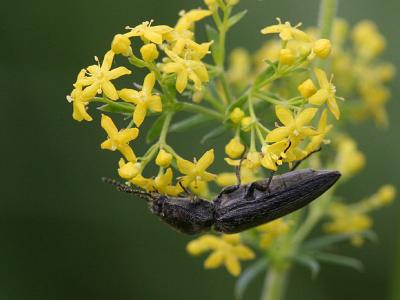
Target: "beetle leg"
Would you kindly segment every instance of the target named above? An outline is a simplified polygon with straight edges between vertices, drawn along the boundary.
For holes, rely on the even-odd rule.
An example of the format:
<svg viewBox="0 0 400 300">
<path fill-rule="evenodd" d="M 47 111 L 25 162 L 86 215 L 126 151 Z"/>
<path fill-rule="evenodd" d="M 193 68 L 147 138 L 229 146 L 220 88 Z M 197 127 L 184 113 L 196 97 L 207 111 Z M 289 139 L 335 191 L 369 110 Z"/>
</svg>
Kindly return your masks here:
<svg viewBox="0 0 400 300">
<path fill-rule="evenodd" d="M 321 146 L 320 148 L 317 149 L 309 153 L 303 158 L 295 163 L 291 169 L 290 170 L 290 171 L 294 171 L 301 163 L 315 153 L 316 153 L 322 150 Z"/>
<path fill-rule="evenodd" d="M 185 187 L 183 185 L 181 181 L 178 181 L 178 183 L 185 193 L 186 194 L 187 194 L 189 198 L 192 203 L 196 203 L 199 199 L 198 197 Z"/>
</svg>

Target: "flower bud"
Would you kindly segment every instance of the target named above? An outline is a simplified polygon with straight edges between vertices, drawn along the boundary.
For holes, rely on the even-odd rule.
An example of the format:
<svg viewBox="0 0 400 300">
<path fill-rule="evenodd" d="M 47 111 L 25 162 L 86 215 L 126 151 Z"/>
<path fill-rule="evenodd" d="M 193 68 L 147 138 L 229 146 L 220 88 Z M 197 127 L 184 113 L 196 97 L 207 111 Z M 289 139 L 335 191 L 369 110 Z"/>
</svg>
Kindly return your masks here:
<svg viewBox="0 0 400 300">
<path fill-rule="evenodd" d="M 163 149 L 161 149 L 158 154 L 155 161 L 156 164 L 161 167 L 168 167 L 171 162 L 173 157 L 172 156 L 171 154 L 167 152 Z"/>
<path fill-rule="evenodd" d="M 118 173 L 121 178 L 127 179 L 131 179 L 137 176 L 140 172 L 140 163 L 137 163 L 129 162 L 125 164 L 122 159 L 122 164 L 120 160 L 120 166 L 118 170 Z"/>
<path fill-rule="evenodd" d="M 237 158 L 241 156 L 245 149 L 244 145 L 242 144 L 241 144 L 239 136 L 234 138 L 232 138 L 225 148 L 225 151 L 228 156 L 233 159 Z"/>
<path fill-rule="evenodd" d="M 379 189 L 378 194 L 379 202 L 383 205 L 390 204 L 394 199 L 396 195 L 396 190 L 394 186 L 390 185 L 385 185 Z"/>
<path fill-rule="evenodd" d="M 244 118 L 245 114 L 240 108 L 237 107 L 231 112 L 230 117 L 231 121 L 236 124 L 240 123 L 243 118 Z"/>
<path fill-rule="evenodd" d="M 140 51 L 142 56 L 143 60 L 147 62 L 150 62 L 158 58 L 159 54 L 159 53 L 155 44 L 151 43 L 150 43 L 141 47 Z"/>
<path fill-rule="evenodd" d="M 330 40 L 326 39 L 320 39 L 316 41 L 313 48 L 314 53 L 320 58 L 324 59 L 328 57 L 330 55 L 332 47 Z"/>
<path fill-rule="evenodd" d="M 132 52 L 131 46 L 130 48 L 131 43 L 130 39 L 126 36 L 122 34 L 118 34 L 114 36 L 111 46 L 112 51 L 116 54 L 121 54 L 125 56 L 129 56 Z"/>
<path fill-rule="evenodd" d="M 298 86 L 298 90 L 302 96 L 306 99 L 310 97 L 317 92 L 317 90 L 312 80 L 310 79 L 308 79 Z"/>
<path fill-rule="evenodd" d="M 252 123 L 252 118 L 250 117 L 244 117 L 241 121 L 241 126 L 243 130 L 244 131 L 246 132 L 250 130 Z"/>
</svg>

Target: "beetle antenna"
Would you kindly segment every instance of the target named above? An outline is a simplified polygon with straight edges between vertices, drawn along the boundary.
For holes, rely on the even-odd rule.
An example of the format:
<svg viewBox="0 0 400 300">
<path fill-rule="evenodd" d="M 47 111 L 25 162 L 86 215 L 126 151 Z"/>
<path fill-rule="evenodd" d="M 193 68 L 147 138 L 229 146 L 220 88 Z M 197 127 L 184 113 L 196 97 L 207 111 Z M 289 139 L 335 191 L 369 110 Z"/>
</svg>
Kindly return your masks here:
<svg viewBox="0 0 400 300">
<path fill-rule="evenodd" d="M 322 149 L 320 146 L 319 148 L 313 151 L 312 151 L 305 156 L 305 157 L 300 160 L 297 161 L 290 170 L 290 171 L 294 171 L 301 163 L 315 153 L 316 153 L 322 150 Z"/>
<path fill-rule="evenodd" d="M 116 190 L 123 192 L 136 195 L 143 199 L 147 200 L 148 201 L 153 201 L 153 198 L 151 194 L 138 189 L 134 189 L 131 187 L 114 179 L 106 177 L 102 177 L 101 180 L 106 183 L 113 185 L 118 189 Z"/>
</svg>

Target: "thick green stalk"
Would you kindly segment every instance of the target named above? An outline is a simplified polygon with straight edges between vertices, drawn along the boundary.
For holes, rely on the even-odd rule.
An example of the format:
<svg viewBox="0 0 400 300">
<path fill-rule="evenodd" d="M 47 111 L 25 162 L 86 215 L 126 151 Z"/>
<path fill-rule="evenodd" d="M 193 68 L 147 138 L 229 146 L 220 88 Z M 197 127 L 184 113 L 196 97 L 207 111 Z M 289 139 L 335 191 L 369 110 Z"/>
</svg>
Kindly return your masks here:
<svg viewBox="0 0 400 300">
<path fill-rule="evenodd" d="M 265 278 L 264 286 L 261 298 L 261 300 L 280 300 L 284 299 L 285 288 L 289 273 L 289 267 L 284 267 L 271 266 Z"/>
<path fill-rule="evenodd" d="M 320 4 L 319 19 L 320 38 L 331 39 L 332 33 L 333 24 L 335 19 L 338 7 L 338 0 L 321 0 Z M 330 60 L 319 60 L 318 66 L 326 70 L 330 68 Z"/>
</svg>

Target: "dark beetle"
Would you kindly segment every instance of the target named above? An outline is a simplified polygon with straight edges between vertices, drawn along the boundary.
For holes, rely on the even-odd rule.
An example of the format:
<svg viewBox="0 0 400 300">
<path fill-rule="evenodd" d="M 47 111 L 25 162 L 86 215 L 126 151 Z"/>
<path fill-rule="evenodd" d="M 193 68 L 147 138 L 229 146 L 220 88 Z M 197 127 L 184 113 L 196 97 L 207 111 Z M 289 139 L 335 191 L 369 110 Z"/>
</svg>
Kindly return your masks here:
<svg viewBox="0 0 400 300">
<path fill-rule="evenodd" d="M 338 171 L 305 169 L 290 172 L 273 177 L 271 182 L 267 179 L 255 182 L 249 184 L 227 187 L 211 202 L 198 198 L 194 200 L 189 197 L 174 197 L 164 196 L 157 193 L 148 193 L 134 190 L 127 186 L 105 178 L 105 180 L 118 186 L 119 190 L 138 195 L 148 200 L 150 209 L 155 214 L 163 221 L 182 233 L 193 234 L 211 230 L 224 233 L 236 233 L 271 221 L 286 215 L 305 206 L 325 192 L 338 180 L 341 175 Z"/>
</svg>

